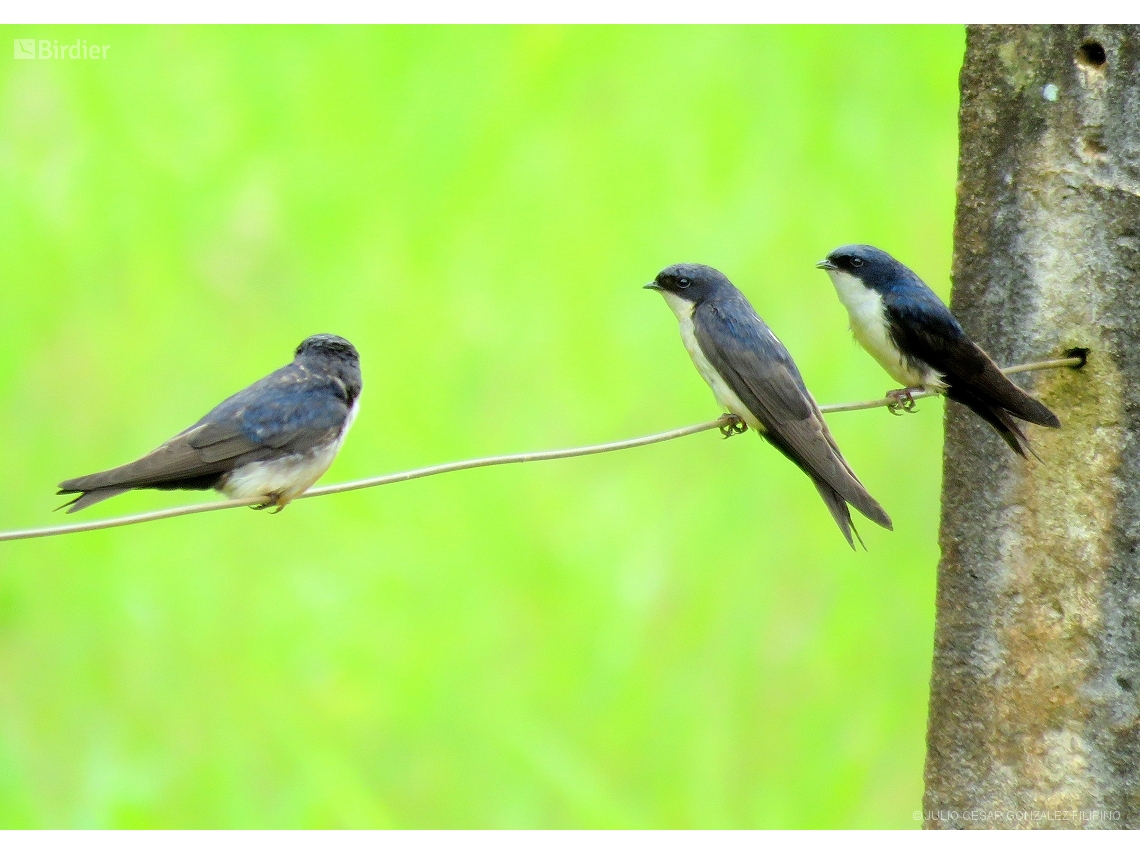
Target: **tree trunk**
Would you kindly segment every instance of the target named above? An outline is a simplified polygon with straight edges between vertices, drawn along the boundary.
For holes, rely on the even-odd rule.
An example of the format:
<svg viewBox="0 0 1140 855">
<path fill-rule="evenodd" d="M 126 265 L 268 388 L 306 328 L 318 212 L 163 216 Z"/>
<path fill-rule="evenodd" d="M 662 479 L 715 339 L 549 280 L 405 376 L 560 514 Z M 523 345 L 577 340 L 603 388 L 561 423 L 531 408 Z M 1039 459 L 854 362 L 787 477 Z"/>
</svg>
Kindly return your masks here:
<svg viewBox="0 0 1140 855">
<path fill-rule="evenodd" d="M 1064 425 L 1060 431 L 1030 426 L 1029 436 L 1042 462 L 1020 460 L 980 419 L 954 403 L 947 402 L 936 637 L 929 713 L 925 827 L 1140 828 L 1140 277 L 1140 27 L 1131 26 L 970 27 L 961 79 L 960 154 L 952 307 L 968 333 L 1002 365 L 1088 350 L 1087 366 L 1016 377 L 1055 411 Z"/>
</svg>

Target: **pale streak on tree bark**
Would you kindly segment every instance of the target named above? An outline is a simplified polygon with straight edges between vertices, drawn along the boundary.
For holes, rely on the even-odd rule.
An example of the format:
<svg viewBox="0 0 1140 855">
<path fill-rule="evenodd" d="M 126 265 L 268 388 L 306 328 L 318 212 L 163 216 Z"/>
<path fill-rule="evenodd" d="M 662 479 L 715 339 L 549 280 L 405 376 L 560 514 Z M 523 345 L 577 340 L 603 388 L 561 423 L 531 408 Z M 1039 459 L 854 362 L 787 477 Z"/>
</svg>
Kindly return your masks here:
<svg viewBox="0 0 1140 855">
<path fill-rule="evenodd" d="M 982 421 L 954 403 L 947 406 L 936 640 L 931 686 L 924 823 L 925 827 L 1140 827 L 1140 166 L 1140 27 L 1128 26 L 969 27 L 961 85 L 959 180 L 952 307 L 966 329 L 1001 364 L 1089 349 L 1088 364 L 1080 370 L 1048 372 L 1019 380 L 1052 407 L 1064 424 L 1060 431 L 1030 426 L 1030 438 L 1043 463 L 1019 460 Z"/>
</svg>

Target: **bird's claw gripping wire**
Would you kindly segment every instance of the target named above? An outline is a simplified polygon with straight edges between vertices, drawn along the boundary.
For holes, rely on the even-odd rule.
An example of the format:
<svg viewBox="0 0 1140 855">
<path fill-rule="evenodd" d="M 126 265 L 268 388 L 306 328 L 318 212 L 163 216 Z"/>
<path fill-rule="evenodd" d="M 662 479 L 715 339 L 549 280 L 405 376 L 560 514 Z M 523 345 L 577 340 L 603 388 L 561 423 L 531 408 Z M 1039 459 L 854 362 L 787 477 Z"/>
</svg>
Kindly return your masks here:
<svg viewBox="0 0 1140 855">
<path fill-rule="evenodd" d="M 912 393 L 923 390 L 919 389 L 904 388 L 904 389 L 893 390 L 886 392 L 886 397 L 888 401 L 887 408 L 894 415 L 901 415 L 904 413 L 912 413 L 916 411 L 916 404 Z"/>
<path fill-rule="evenodd" d="M 748 429 L 746 423 L 739 417 L 734 414 L 726 413 L 721 416 L 721 420 L 728 420 L 726 423 L 721 425 L 719 429 L 722 435 L 726 439 L 734 435 L 745 433 Z"/>
</svg>

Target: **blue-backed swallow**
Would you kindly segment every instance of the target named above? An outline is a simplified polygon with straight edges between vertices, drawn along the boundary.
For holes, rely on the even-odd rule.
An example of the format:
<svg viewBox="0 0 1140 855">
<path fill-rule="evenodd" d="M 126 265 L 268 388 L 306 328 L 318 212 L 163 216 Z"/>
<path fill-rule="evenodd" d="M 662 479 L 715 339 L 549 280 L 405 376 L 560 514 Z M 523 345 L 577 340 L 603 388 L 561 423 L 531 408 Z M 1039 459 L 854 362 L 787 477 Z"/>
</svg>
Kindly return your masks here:
<svg viewBox="0 0 1140 855">
<path fill-rule="evenodd" d="M 331 465 L 357 412 L 362 383 L 358 354 L 351 342 L 334 335 L 314 335 L 297 347 L 293 361 L 222 402 L 196 423 L 139 460 L 120 467 L 60 483 L 59 494 L 81 493 L 67 505 L 69 514 L 131 489 L 188 490 L 215 489 L 232 499 L 263 500 L 258 508 L 273 507 L 279 510 L 306 491 Z"/>
<path fill-rule="evenodd" d="M 1026 435 L 1016 418 L 1051 428 L 1060 428 L 1060 419 L 1044 405 L 1017 387 L 967 334 L 945 304 L 914 272 L 882 250 L 865 244 L 839 247 L 816 265 L 827 272 L 842 303 L 846 307 L 855 339 L 904 388 L 887 393 L 899 407 L 913 409 L 912 393 L 923 390 L 934 390 L 968 407 L 993 427 L 1014 452 L 1025 458 L 1031 451 Z"/>
<path fill-rule="evenodd" d="M 681 338 L 701 377 L 710 387 L 719 405 L 771 443 L 810 478 L 847 541 L 854 549 L 853 528 L 849 504 L 883 528 L 893 528 L 889 516 L 862 485 L 840 451 L 789 352 L 759 316 L 744 295 L 719 271 L 701 264 L 677 264 L 664 269 L 646 288 L 659 291 L 680 322 Z"/>
</svg>

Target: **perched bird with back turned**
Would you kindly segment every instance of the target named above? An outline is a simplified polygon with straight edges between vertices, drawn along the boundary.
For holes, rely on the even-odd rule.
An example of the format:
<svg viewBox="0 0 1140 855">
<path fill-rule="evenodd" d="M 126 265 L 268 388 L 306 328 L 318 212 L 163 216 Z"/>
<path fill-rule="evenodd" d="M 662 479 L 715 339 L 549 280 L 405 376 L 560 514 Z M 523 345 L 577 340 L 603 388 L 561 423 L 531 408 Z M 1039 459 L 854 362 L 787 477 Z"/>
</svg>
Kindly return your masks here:
<svg viewBox="0 0 1140 855">
<path fill-rule="evenodd" d="M 131 489 L 186 490 L 215 489 L 232 499 L 263 500 L 258 508 L 274 507 L 279 510 L 306 491 L 330 467 L 357 412 L 362 383 L 358 352 L 345 338 L 324 334 L 309 337 L 296 348 L 294 361 L 223 401 L 196 423 L 141 459 L 117 468 L 60 483 L 60 494 L 81 493 L 64 507 L 71 513 Z"/>
<path fill-rule="evenodd" d="M 854 548 L 853 531 L 856 536 L 848 504 L 879 525 L 891 530 L 891 519 L 860 482 L 839 449 L 787 349 L 760 318 L 743 294 L 719 271 L 701 264 L 677 264 L 664 269 L 646 288 L 660 292 L 679 320 L 682 340 L 701 377 L 708 383 L 719 405 L 764 437 L 810 478 L 847 541 Z"/>
<path fill-rule="evenodd" d="M 1044 405 L 1017 387 L 967 334 L 945 304 L 914 272 L 882 250 L 864 244 L 839 247 L 816 265 L 827 272 L 841 301 L 849 312 L 851 330 L 859 344 L 904 388 L 887 393 L 902 409 L 913 409 L 912 393 L 926 389 L 936 391 L 968 407 L 993 427 L 1014 452 L 1025 458 L 1032 451 L 1018 419 L 1053 428 L 1061 427 L 1058 417 Z"/>
</svg>

